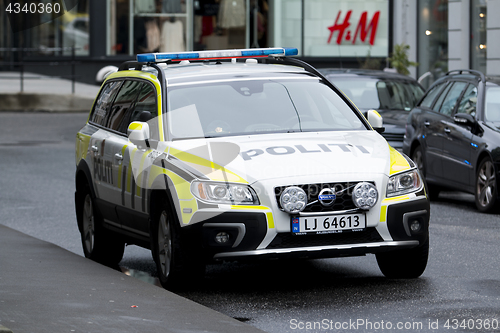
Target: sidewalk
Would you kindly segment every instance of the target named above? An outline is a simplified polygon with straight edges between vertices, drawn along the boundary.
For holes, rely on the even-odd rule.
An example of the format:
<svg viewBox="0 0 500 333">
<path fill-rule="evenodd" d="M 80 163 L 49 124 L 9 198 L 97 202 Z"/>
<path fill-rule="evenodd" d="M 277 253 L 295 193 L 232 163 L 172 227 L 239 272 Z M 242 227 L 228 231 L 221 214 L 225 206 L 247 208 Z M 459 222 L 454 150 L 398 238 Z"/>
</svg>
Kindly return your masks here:
<svg viewBox="0 0 500 333">
<path fill-rule="evenodd" d="M 57 333 L 80 332 L 112 333 L 121 332 L 184 332 L 257 333 L 262 331 L 160 288 L 106 267 L 54 245 L 16 231 L 0 224 L 0 333 Z"/>
<path fill-rule="evenodd" d="M 89 112 L 93 102 L 99 90 L 100 86 L 75 82 L 75 94 L 72 93 L 72 84 L 71 80 L 57 78 L 53 78 L 39 74 L 29 73 L 24 73 L 23 90 L 21 94 L 21 81 L 19 72 L 0 72 L 0 111 L 33 111 L 56 112 Z"/>
</svg>

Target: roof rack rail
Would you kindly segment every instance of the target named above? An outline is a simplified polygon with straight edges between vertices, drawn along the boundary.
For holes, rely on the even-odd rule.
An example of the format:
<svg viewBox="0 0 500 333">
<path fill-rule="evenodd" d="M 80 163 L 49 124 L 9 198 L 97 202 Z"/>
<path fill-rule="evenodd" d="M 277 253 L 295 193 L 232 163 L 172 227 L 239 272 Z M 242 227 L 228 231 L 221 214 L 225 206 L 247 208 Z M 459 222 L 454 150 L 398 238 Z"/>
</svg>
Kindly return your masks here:
<svg viewBox="0 0 500 333">
<path fill-rule="evenodd" d="M 147 64 L 143 62 L 131 61 L 125 61 L 127 62 L 123 62 L 118 68 L 118 71 L 129 70 L 130 68 L 134 68 L 136 70 L 141 70 L 144 65 L 148 65 Z"/>
<path fill-rule="evenodd" d="M 468 73 L 474 75 L 479 76 L 481 80 L 481 81 L 485 82 L 486 80 L 486 79 L 485 75 L 481 72 L 476 70 L 466 69 L 461 69 L 459 70 L 453 70 L 449 71 L 444 75 L 461 74 Z"/>
</svg>

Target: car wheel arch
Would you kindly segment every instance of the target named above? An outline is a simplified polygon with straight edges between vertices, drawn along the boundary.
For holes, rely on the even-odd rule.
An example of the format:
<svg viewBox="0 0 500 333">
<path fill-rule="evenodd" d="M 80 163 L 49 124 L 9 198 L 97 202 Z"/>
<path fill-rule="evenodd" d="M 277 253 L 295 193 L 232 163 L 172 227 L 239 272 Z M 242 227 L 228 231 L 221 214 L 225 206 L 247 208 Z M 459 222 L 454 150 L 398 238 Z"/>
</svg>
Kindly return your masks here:
<svg viewBox="0 0 500 333">
<path fill-rule="evenodd" d="M 178 210 L 178 205 L 174 204 L 178 201 L 177 192 L 171 190 L 173 183 L 167 175 L 163 174 L 156 177 L 153 183 L 152 188 L 149 192 L 149 210 L 151 218 L 150 224 L 152 222 L 153 218 L 158 212 L 158 207 L 161 207 L 161 200 L 166 200 L 168 205 L 170 209 L 173 209 L 173 212 L 177 214 Z M 180 220 L 178 219 L 180 224 Z"/>
</svg>

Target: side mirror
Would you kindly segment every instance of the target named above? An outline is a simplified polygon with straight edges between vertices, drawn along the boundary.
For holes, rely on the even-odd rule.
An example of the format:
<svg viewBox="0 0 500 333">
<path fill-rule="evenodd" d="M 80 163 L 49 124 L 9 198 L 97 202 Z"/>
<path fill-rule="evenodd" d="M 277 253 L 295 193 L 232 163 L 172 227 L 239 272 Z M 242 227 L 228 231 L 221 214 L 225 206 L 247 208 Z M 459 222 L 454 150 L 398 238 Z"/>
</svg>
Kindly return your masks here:
<svg viewBox="0 0 500 333">
<path fill-rule="evenodd" d="M 368 110 L 367 113 L 367 119 L 373 129 L 379 133 L 382 133 L 386 130 L 383 126 L 383 119 L 381 115 L 375 110 Z"/>
<path fill-rule="evenodd" d="M 476 124 L 477 123 L 475 119 L 472 115 L 465 113 L 456 113 L 454 117 L 454 122 L 458 124 L 474 127 Z"/>
<path fill-rule="evenodd" d="M 149 145 L 149 127 L 148 123 L 135 121 L 129 124 L 127 132 L 129 140 L 140 149 L 146 149 Z"/>
</svg>

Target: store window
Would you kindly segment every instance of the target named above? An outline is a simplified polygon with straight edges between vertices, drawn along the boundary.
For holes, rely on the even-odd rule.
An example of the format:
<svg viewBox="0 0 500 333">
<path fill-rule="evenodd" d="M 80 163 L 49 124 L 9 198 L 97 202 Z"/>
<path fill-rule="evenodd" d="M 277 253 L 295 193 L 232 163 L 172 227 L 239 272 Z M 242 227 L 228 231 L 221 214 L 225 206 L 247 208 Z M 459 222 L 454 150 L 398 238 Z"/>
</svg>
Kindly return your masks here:
<svg viewBox="0 0 500 333">
<path fill-rule="evenodd" d="M 484 73 L 486 72 L 487 38 L 486 24 L 487 22 L 487 5 L 486 0 L 471 0 L 471 53 L 470 57 L 471 61 L 471 69 L 482 71 Z"/>
<path fill-rule="evenodd" d="M 256 1 L 252 0 L 252 8 L 249 8 L 250 4 L 250 0 L 194 0 L 194 50 L 204 50 L 227 49 L 244 48 L 249 47 L 250 27 L 249 28 L 250 13 L 258 15 L 259 11 L 255 12 L 251 10 L 258 7 L 260 2 L 263 11 L 265 1 Z"/>
<path fill-rule="evenodd" d="M 155 52 L 180 52 L 188 50 L 191 43 L 189 31 L 191 23 L 188 9 L 192 1 L 188 0 L 108 0 L 108 10 L 109 30 L 108 55 L 128 54 L 132 55 L 140 53 Z"/>
<path fill-rule="evenodd" d="M 270 0 L 270 5 L 273 10 L 273 14 L 271 18 L 271 27 L 272 31 L 271 36 L 271 45 L 281 47 L 297 47 L 299 51 L 299 55 L 303 55 L 302 44 L 302 23 L 303 17 L 302 4 L 302 0 Z"/>
<path fill-rule="evenodd" d="M 431 72 L 430 78 L 436 79 L 448 71 L 448 0 L 422 0 L 418 2 L 418 74 L 420 76 L 428 72 Z"/>
<path fill-rule="evenodd" d="M 37 56 L 59 56 L 64 55 L 71 56 L 74 48 L 75 55 L 80 56 L 84 56 L 89 55 L 89 0 L 80 0 L 71 8 L 60 6 L 61 2 L 56 2 L 44 0 L 39 2 L 51 7 L 50 12 L 38 13 L 40 12 L 31 13 L 30 16 L 17 16 L 21 21 L 13 24 L 20 24 L 21 30 L 16 31 L 10 26 L 8 26 L 9 20 L 6 16 L 6 12 L 2 13 L 2 26 L 4 32 L 11 31 L 15 32 L 10 42 L 3 44 L 7 47 L 21 47 L 30 50 L 25 52 L 24 57 Z M 29 18 L 29 28 L 23 28 L 22 17 Z M 4 33 L 1 38 L 5 41 L 9 39 L 8 34 Z M 3 3 L 0 0 L 0 7 L 5 8 Z"/>
</svg>

